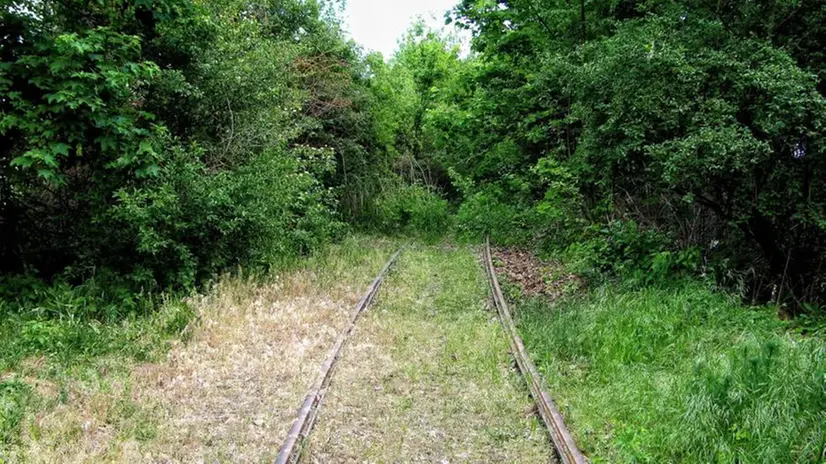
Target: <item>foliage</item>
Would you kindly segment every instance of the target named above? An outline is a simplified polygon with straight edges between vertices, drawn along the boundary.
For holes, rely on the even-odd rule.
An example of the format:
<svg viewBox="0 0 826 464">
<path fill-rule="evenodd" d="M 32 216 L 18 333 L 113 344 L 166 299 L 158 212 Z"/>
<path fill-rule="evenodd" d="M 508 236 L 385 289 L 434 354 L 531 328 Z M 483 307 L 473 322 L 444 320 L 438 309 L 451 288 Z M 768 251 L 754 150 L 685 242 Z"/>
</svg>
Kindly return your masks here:
<svg viewBox="0 0 826 464">
<path fill-rule="evenodd" d="M 538 222 L 538 215 L 534 209 L 523 205 L 515 205 L 508 199 L 504 189 L 497 185 L 491 185 L 465 198 L 459 209 L 457 218 L 459 235 L 467 239 L 479 241 L 488 233 L 497 244 L 510 245 L 524 243 L 530 241 Z"/>
<path fill-rule="evenodd" d="M 825 166 L 820 155 L 820 133 L 826 110 L 814 77 L 798 68 L 790 57 L 765 42 L 731 38 L 719 23 L 665 18 L 627 23 L 617 34 L 583 50 L 596 58 L 574 79 L 576 102 L 572 114 L 582 122 L 582 136 L 572 161 L 590 167 L 581 180 L 591 186 L 590 195 L 608 196 L 622 191 L 644 209 L 660 198 L 675 204 L 662 212 L 629 213 L 653 221 L 658 226 L 671 231 L 691 213 L 690 205 L 697 204 L 715 215 L 718 231 L 700 230 L 682 246 L 706 246 L 714 239 L 730 242 L 746 239 L 760 247 L 761 257 L 771 275 L 791 277 L 788 287 L 808 294 L 807 286 L 818 285 L 817 260 L 809 261 L 800 254 L 817 255 L 824 230 L 818 225 L 824 209 L 817 178 Z"/>
<path fill-rule="evenodd" d="M 346 40 L 330 5 L 314 1 L 270 1 L 251 4 L 241 0 L 224 0 L 206 3 L 187 0 L 80 2 L 72 0 L 5 1 L 0 6 L 0 18 L 5 32 L 0 49 L 0 224 L 4 238 L 0 247 L 4 283 L 12 287 L 20 283 L 13 275 L 33 276 L 52 283 L 43 288 L 77 287 L 77 298 L 84 298 L 85 288 L 107 288 L 107 301 L 121 299 L 122 310 L 94 309 L 101 319 L 143 311 L 134 301 L 161 290 L 190 288 L 238 264 L 261 266 L 310 252 L 340 233 L 337 198 L 350 198 L 346 168 L 369 178 L 374 153 L 371 97 L 364 73 L 366 65 L 354 44 Z M 10 287 L 12 306 L 23 307 L 22 300 L 44 294 Z"/>
<path fill-rule="evenodd" d="M 771 308 L 744 308 L 730 297 L 710 291 L 701 284 L 683 282 L 669 286 L 651 286 L 637 291 L 606 286 L 592 291 L 587 297 L 565 301 L 550 309 L 540 298 L 519 302 L 519 329 L 556 397 L 564 399 L 566 419 L 580 444 L 595 462 L 819 462 L 825 457 L 826 363 L 821 339 L 788 334 L 786 323 L 779 321 Z"/>
<path fill-rule="evenodd" d="M 24 410 L 26 404 L 29 398 L 31 387 L 24 383 L 17 380 L 4 380 L 0 382 L 0 446 L 9 445 L 17 437 L 16 430 L 23 418 Z"/>
<path fill-rule="evenodd" d="M 431 190 L 421 185 L 402 185 L 390 187 L 376 197 L 373 216 L 378 228 L 386 233 L 393 233 L 402 232 L 420 236 L 426 239 L 436 239 L 442 237 L 449 229 L 452 221 L 449 213 L 447 201 Z"/>
<path fill-rule="evenodd" d="M 32 54 L 21 56 L 16 61 L 5 63 L 5 78 L 9 84 L 26 80 L 32 88 L 20 88 L 14 85 L 6 92 L 9 110 L 0 123 L 2 133 L 16 133 L 27 150 L 11 160 L 10 165 L 35 170 L 40 177 L 53 184 L 66 183 L 65 175 L 59 167 L 69 163 L 72 158 L 83 156 L 84 150 L 98 152 L 94 160 L 102 168 L 134 168 L 136 177 L 146 176 L 157 168 L 148 125 L 154 116 L 135 107 L 129 100 L 141 97 L 141 87 L 159 71 L 156 64 L 138 62 L 140 55 L 139 38 L 114 32 L 103 26 L 82 33 L 61 34 L 49 42 L 37 44 Z M 38 94 L 38 101 L 26 97 L 27 93 Z"/>
<path fill-rule="evenodd" d="M 304 150 L 304 159 L 299 158 L 297 151 L 270 150 L 234 170 L 211 173 L 201 160 L 203 155 L 175 147 L 168 162 L 152 182 L 140 189 L 122 189 L 114 194 L 119 203 L 112 208 L 111 219 L 126 237 L 132 237 L 141 267 L 131 275 L 136 279 L 145 278 L 166 286 L 183 283 L 191 285 L 238 264 L 266 265 L 281 255 L 307 251 L 317 248 L 323 238 L 334 235 L 338 226 L 330 220 L 333 200 L 311 171 L 331 169 L 330 152 L 324 151 Z"/>
<path fill-rule="evenodd" d="M 461 202 L 459 228 L 475 238 L 489 232 L 504 243 L 531 243 L 549 252 L 564 253 L 603 271 L 632 276 L 647 272 L 666 256 L 679 257 L 679 269 L 712 272 L 724 283 L 744 281 L 750 296 L 759 301 L 781 298 L 793 306 L 823 297 L 822 267 L 826 259 L 826 207 L 822 135 L 826 112 L 822 81 L 822 50 L 813 34 L 823 29 L 802 16 L 821 17 L 820 7 L 812 5 L 737 2 L 723 6 L 707 2 L 640 2 L 622 5 L 597 1 L 555 4 L 524 0 L 482 2 L 468 0 L 458 3 L 449 20 L 473 33 L 473 54 L 465 60 L 448 59 L 449 39 L 430 33 L 402 43 L 396 64 L 416 81 L 421 108 L 414 112 L 415 159 L 433 172 L 451 173 L 441 185 L 451 199 Z M 484 216 L 485 207 L 496 213 Z"/>
</svg>

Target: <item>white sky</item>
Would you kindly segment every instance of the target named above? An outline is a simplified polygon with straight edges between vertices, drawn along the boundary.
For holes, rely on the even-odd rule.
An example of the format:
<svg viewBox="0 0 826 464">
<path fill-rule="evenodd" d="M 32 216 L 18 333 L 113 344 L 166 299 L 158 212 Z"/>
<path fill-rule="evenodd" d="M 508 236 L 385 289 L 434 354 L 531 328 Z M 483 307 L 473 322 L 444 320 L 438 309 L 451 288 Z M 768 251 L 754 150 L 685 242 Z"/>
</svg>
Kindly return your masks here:
<svg viewBox="0 0 826 464">
<path fill-rule="evenodd" d="M 444 12 L 454 6 L 459 0 L 347 0 L 347 5 L 344 16 L 345 26 L 355 41 L 364 47 L 366 51 L 377 51 L 382 53 L 386 60 L 390 58 L 396 49 L 398 39 L 402 37 L 418 15 L 424 17 L 428 25 L 437 29 L 444 27 Z"/>
</svg>

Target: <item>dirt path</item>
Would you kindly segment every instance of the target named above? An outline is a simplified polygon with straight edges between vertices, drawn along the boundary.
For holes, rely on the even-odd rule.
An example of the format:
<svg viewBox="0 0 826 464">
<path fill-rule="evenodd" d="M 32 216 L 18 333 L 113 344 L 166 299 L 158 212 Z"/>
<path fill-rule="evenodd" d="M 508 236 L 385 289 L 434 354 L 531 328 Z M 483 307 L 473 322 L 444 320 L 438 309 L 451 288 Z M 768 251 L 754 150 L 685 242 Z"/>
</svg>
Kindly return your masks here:
<svg viewBox="0 0 826 464">
<path fill-rule="evenodd" d="M 512 369 L 506 339 L 493 313 L 486 309 L 487 295 L 483 273 L 471 251 L 416 247 L 406 252 L 380 292 L 376 305 L 361 319 L 342 356 L 318 422 L 305 452 L 305 461 L 317 463 L 368 462 L 548 462 L 552 452 L 544 430 L 533 414 L 532 403 L 518 374 Z"/>
</svg>

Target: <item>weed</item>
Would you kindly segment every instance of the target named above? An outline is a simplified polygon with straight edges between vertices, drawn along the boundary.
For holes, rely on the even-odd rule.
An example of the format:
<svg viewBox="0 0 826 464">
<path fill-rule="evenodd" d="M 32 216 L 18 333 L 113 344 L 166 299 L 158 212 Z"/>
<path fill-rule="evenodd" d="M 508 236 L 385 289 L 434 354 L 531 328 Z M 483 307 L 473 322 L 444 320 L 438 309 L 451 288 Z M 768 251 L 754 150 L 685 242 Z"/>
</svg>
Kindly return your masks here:
<svg viewBox="0 0 826 464">
<path fill-rule="evenodd" d="M 745 308 L 732 297 L 712 292 L 699 283 L 681 283 L 673 286 L 632 290 L 605 286 L 580 299 L 572 298 L 552 307 L 538 297 L 518 303 L 519 327 L 530 352 L 535 356 L 582 447 L 598 462 L 822 462 L 826 437 L 826 353 L 822 339 L 789 334 L 787 324 L 777 319 L 772 308 Z"/>
<path fill-rule="evenodd" d="M 376 199 L 374 221 L 379 229 L 386 233 L 404 233 L 413 235 L 432 242 L 436 241 L 447 233 L 451 226 L 452 218 L 449 213 L 447 201 L 442 198 L 435 192 L 421 185 L 400 185 L 389 188 Z"/>
<path fill-rule="evenodd" d="M 31 392 L 31 386 L 16 379 L 12 378 L 7 380 L 0 380 L 0 446 L 10 445 L 16 441 L 18 428 L 24 416 L 26 404 L 30 400 Z"/>
</svg>

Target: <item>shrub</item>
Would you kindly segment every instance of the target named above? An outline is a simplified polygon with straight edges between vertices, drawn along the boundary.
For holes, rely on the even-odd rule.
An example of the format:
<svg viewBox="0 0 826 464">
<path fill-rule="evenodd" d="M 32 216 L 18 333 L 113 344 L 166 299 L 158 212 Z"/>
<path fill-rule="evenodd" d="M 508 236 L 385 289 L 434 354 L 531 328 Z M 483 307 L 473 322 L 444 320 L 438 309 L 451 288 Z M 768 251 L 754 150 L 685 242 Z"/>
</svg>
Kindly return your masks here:
<svg viewBox="0 0 826 464">
<path fill-rule="evenodd" d="M 573 272 L 596 280 L 606 276 L 618 277 L 630 284 L 649 284 L 662 282 L 672 278 L 678 277 L 680 273 L 696 271 L 700 262 L 700 255 L 696 248 L 674 250 L 672 241 L 665 235 L 655 230 L 643 229 L 634 220 L 614 220 L 604 227 L 594 225 L 587 228 L 582 238 L 570 244 L 562 255 Z"/>
<path fill-rule="evenodd" d="M 348 166 L 367 160 L 370 131 L 363 108 L 361 57 L 317 2 L 265 2 L 251 15 L 247 1 L 195 2 L 190 0 L 118 1 L 110 2 L 6 2 L 0 8 L 0 23 L 8 33 L 0 37 L 0 239 L 0 273 L 19 276 L 9 279 L 12 306 L 27 298 L 51 302 L 59 296 L 73 299 L 53 316 L 110 319 L 144 310 L 139 299 L 162 290 L 192 288 L 220 271 L 242 264 L 264 266 L 312 251 L 341 231 L 332 190 L 340 184 L 336 161 L 348 156 Z M 43 278 L 42 286 L 30 281 Z"/>
<path fill-rule="evenodd" d="M 505 193 L 505 189 L 496 185 L 488 185 L 477 191 L 467 194 L 459 209 L 457 217 L 458 232 L 462 238 L 473 240 L 482 240 L 488 233 L 493 242 L 499 245 L 516 245 L 531 242 L 538 232 L 541 215 L 534 207 L 516 202 Z"/>
<path fill-rule="evenodd" d="M 161 288 L 191 286 L 221 270 L 243 263 L 253 265 L 266 265 L 283 256 L 304 254 L 316 248 L 338 231 L 339 225 L 334 218 L 334 203 L 329 193 L 310 172 L 330 169 L 330 153 L 323 150 L 302 159 L 285 150 L 273 149 L 230 171 L 211 172 L 203 162 L 203 152 L 194 147 L 189 149 L 173 145 L 169 152 L 169 158 L 158 176 L 144 187 L 119 190 L 115 195 L 118 201 L 111 213 L 112 227 L 123 231 L 123 236 L 136 239 L 127 245 L 137 251 L 139 259 L 129 258 L 138 265 L 128 271 L 135 281 L 157 282 Z"/>
<path fill-rule="evenodd" d="M 396 233 L 401 232 L 421 236 L 426 239 L 432 240 L 443 236 L 450 229 L 451 221 L 448 206 L 448 202 L 430 189 L 421 185 L 401 185 L 385 189 L 375 200 L 375 222 L 379 229 L 387 233 Z"/>
</svg>

